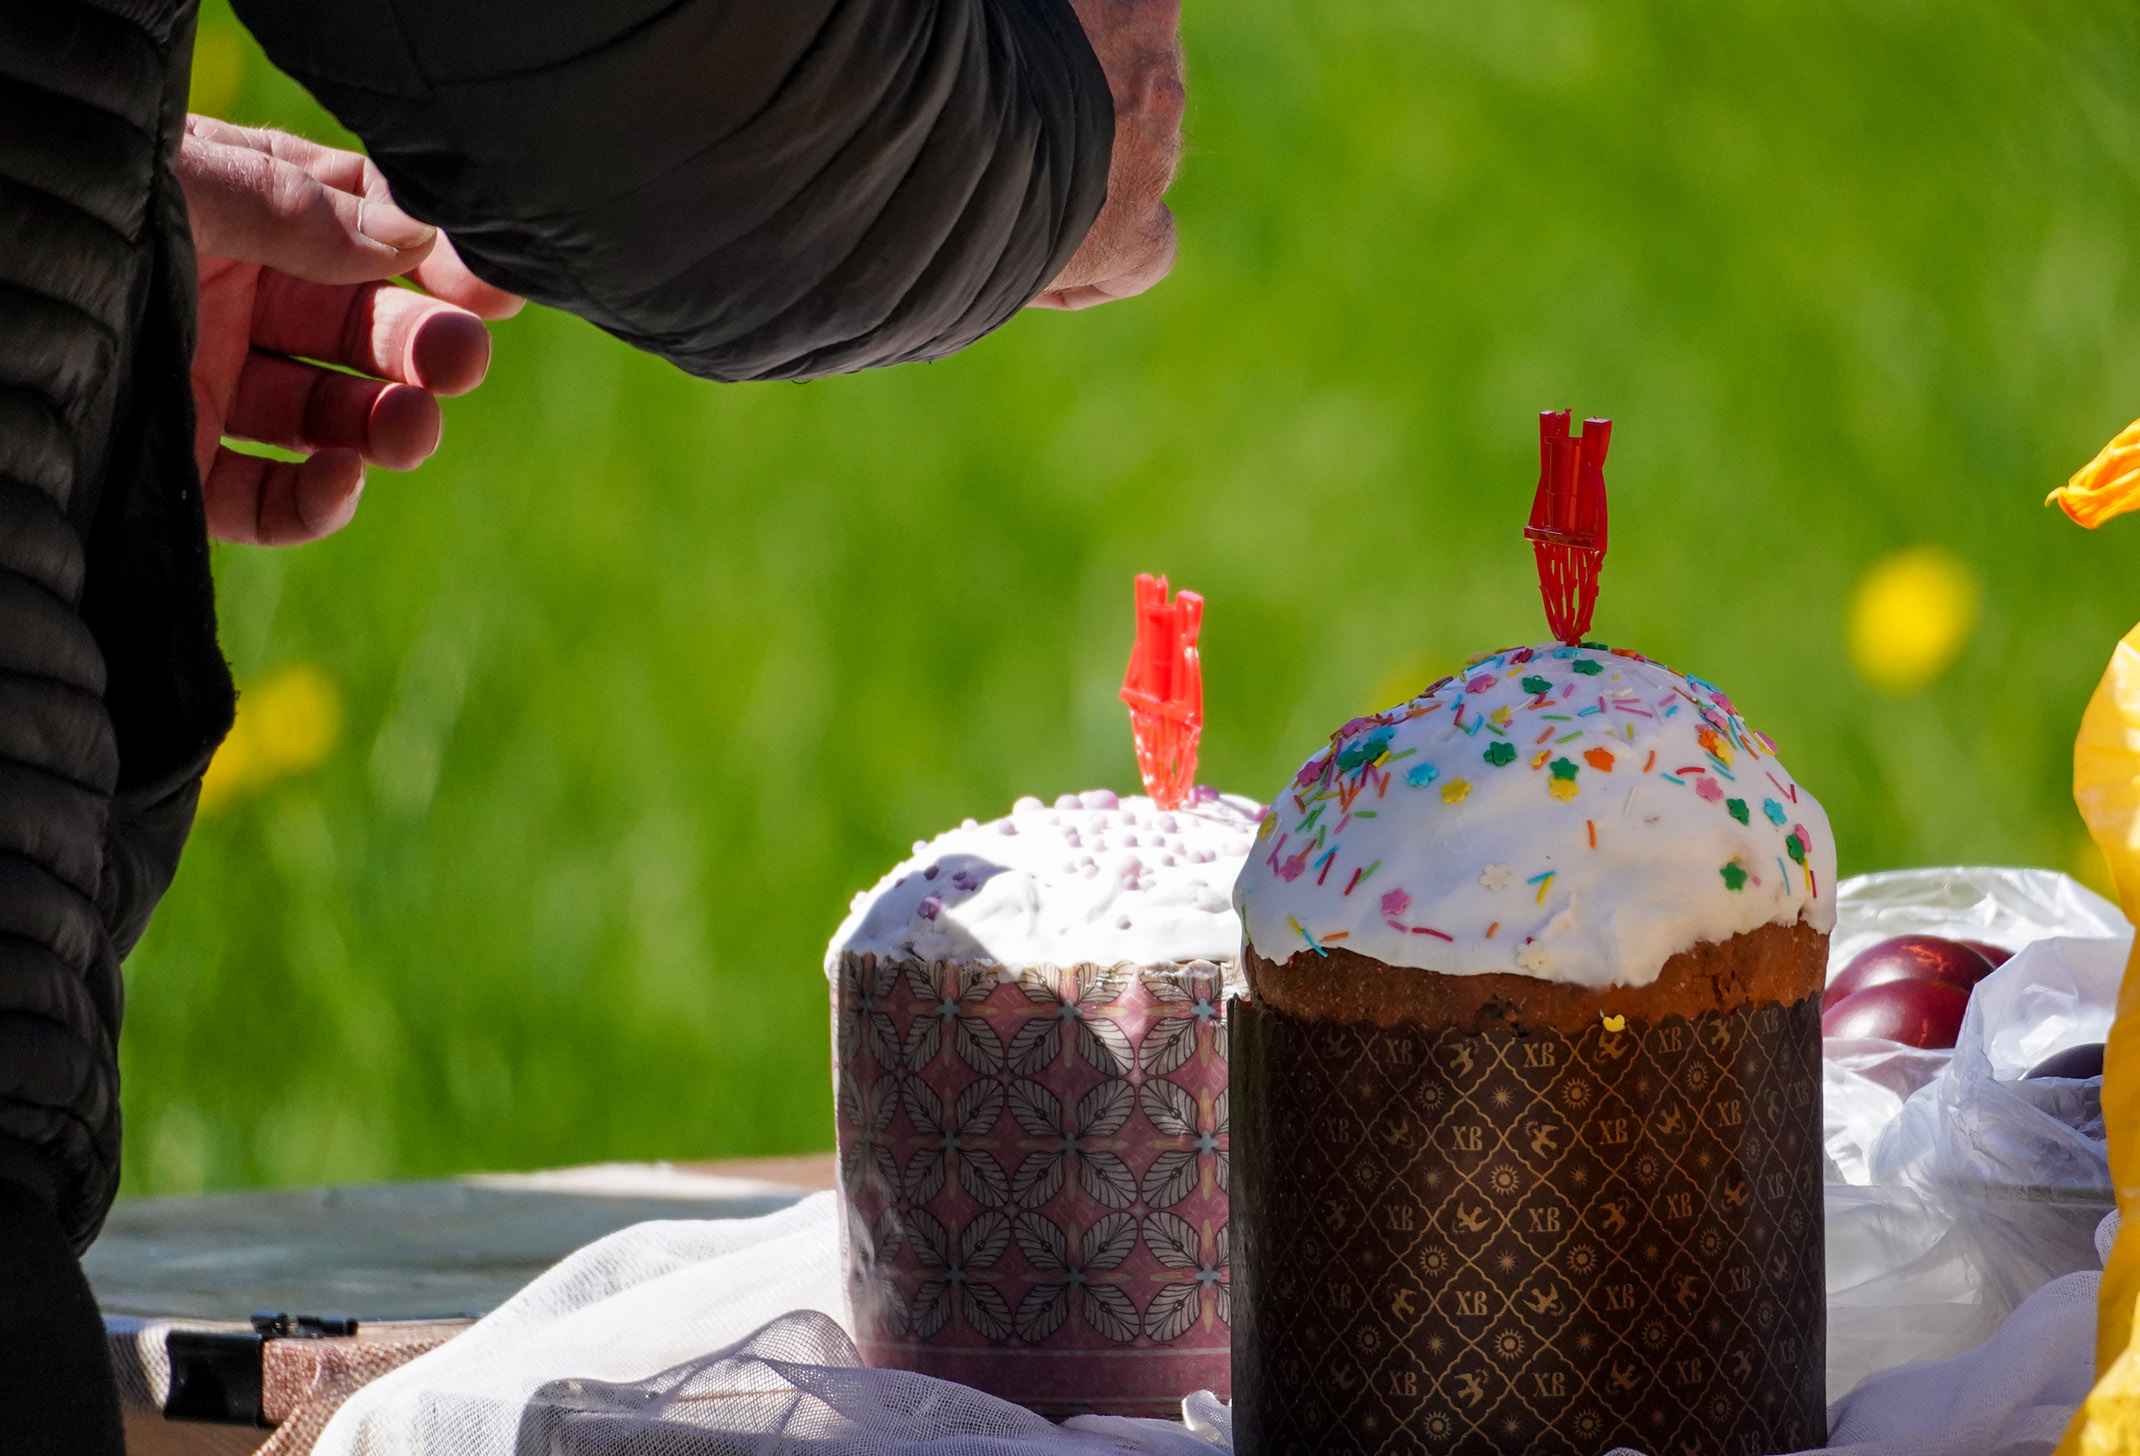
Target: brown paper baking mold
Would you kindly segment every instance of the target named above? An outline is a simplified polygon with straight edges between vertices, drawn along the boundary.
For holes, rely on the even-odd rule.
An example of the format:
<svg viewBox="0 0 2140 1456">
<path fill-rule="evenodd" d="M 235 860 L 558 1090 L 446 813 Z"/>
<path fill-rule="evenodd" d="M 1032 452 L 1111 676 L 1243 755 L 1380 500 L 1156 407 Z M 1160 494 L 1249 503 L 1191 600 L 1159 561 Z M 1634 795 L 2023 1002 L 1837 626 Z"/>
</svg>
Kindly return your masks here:
<svg viewBox="0 0 2140 1456">
<path fill-rule="evenodd" d="M 1596 1456 L 1622 1443 L 1661 1456 L 1751 1456 L 1823 1444 L 1824 1294 L 1818 999 L 1573 1032 L 1514 1033 L 1306 1021 L 1241 1001 L 1232 1004 L 1236 1179 L 1233 1198 L 1235 1431 L 1241 1456 L 1403 1452 L 1450 1456 Z"/>
<path fill-rule="evenodd" d="M 1033 968 L 1005 977 L 994 966 L 887 960 L 845 953 L 836 967 L 836 1098 L 844 1249 L 858 1347 L 866 1364 L 952 1379 L 1050 1414 L 1179 1415 L 1181 1396 L 1201 1388 L 1227 1393 L 1230 1371 L 1227 1197 L 1230 1164 L 1226 996 L 1242 982 L 1218 966 Z"/>
</svg>

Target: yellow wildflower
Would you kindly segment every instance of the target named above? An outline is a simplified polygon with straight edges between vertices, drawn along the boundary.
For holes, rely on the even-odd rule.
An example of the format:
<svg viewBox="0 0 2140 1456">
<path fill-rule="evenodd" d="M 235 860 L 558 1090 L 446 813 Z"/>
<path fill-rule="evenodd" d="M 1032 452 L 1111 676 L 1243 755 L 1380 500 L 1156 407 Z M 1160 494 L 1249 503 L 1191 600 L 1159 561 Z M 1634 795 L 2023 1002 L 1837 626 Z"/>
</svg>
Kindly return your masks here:
<svg viewBox="0 0 2140 1456">
<path fill-rule="evenodd" d="M 339 735 L 340 698 L 332 682 L 317 667 L 302 663 L 275 670 L 248 687 L 241 695 L 233 728 L 214 756 L 203 779 L 200 804 L 205 813 L 277 779 L 313 768 L 323 762 Z"/>
<path fill-rule="evenodd" d="M 1975 628 L 1979 605 L 1979 586 L 1969 566 L 1947 549 L 1927 545 L 1894 552 L 1873 565 L 1861 579 L 1849 606 L 1847 645 L 1851 662 L 1861 678 L 1878 689 L 1897 694 L 1914 694 L 1938 679 L 1957 657 Z"/>
</svg>

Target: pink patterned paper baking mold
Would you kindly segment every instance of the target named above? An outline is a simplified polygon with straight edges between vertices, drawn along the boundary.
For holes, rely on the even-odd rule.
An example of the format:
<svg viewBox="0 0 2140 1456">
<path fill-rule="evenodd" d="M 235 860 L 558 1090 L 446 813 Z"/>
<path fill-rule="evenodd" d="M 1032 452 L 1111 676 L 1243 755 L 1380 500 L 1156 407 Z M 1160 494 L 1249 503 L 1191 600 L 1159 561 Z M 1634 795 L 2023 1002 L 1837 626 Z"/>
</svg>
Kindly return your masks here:
<svg viewBox="0 0 2140 1456">
<path fill-rule="evenodd" d="M 1244 993 L 1234 970 L 1211 963 L 1024 970 L 846 954 L 837 963 L 834 1003 L 836 1104 L 846 1268 L 860 1351 L 871 1366 L 909 1369 L 967 1384 L 1044 1413 L 1176 1414 L 1182 1396 L 1199 1389 L 1229 1392 L 1227 996 Z"/>
</svg>

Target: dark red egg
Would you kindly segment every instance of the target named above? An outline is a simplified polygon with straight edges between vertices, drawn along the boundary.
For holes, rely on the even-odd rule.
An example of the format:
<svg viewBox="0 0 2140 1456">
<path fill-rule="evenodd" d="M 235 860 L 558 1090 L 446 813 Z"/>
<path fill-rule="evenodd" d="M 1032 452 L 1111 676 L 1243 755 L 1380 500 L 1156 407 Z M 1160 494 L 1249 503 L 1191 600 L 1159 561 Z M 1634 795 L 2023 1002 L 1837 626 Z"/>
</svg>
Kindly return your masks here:
<svg viewBox="0 0 2140 1456">
<path fill-rule="evenodd" d="M 1983 941 L 1975 940 L 1962 940 L 1957 943 L 1970 947 L 1985 957 L 1995 969 L 2005 963 L 2014 954 L 2012 950 Z"/>
<path fill-rule="evenodd" d="M 1951 986 L 1965 993 L 1994 969 L 1994 963 L 1967 943 L 1928 935 L 1904 935 L 1882 941 L 1860 952 L 1828 986 L 1823 996 L 1824 1012 L 1851 995 L 1874 986 L 1906 980 L 1927 980 Z"/>
<path fill-rule="evenodd" d="M 2101 1042 L 2065 1048 L 2044 1059 L 2026 1072 L 2023 1079 L 2060 1078 L 2082 1080 L 2103 1076 L 2105 1047 Z"/>
<path fill-rule="evenodd" d="M 1878 982 L 1850 993 L 1823 1011 L 1822 1032 L 1825 1037 L 1879 1037 L 1922 1048 L 1953 1048 L 1970 998 L 1967 991 L 1941 980 L 1914 978 Z"/>
</svg>

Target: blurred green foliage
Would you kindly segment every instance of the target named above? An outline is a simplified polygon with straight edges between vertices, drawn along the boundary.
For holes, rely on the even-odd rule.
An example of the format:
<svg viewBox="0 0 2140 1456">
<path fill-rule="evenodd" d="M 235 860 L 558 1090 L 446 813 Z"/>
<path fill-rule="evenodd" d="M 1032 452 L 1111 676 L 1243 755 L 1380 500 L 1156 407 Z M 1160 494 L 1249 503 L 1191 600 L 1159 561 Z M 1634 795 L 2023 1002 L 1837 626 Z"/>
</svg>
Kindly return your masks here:
<svg viewBox="0 0 2140 1456">
<path fill-rule="evenodd" d="M 1146 299 L 1085 314 L 1025 316 L 955 361 L 809 385 L 710 387 L 540 309 L 500 327 L 492 381 L 450 409 L 443 453 L 413 477 L 376 474 L 356 525 L 303 551 L 219 550 L 224 642 L 242 681 L 308 663 L 337 686 L 343 729 L 326 762 L 235 799 L 202 821 L 175 889 L 129 971 L 127 1188 L 137 1192 L 822 1147 L 830 1141 L 822 946 L 850 898 L 923 836 L 1015 797 L 1135 779 L 1119 685 L 1135 570 L 1161 570 L 1208 595 L 1206 781 L 1263 796 L 1340 720 L 1408 693 L 1463 654 L 1543 635 L 1529 555 L 1516 534 L 1536 473 L 1536 410 L 1614 416 L 1613 541 L 1596 631 L 1724 683 L 1830 807 L 1846 872 L 1941 861 L 2079 864 L 2068 786 L 2070 734 L 2112 642 L 2140 613 L 2140 526 L 2085 536 L 2039 500 L 2140 409 L 2140 46 L 2132 13 L 2075 0 L 1635 0 L 1355 0 L 1333 5 L 1231 0 L 1188 7 L 1191 95 L 1177 275 Z M 1951 550 L 1980 580 L 1982 616 L 1951 671 L 1915 697 L 1886 697 L 1855 679 L 1841 650 L 1852 583 L 1893 549 Z M 239 120 L 342 135 L 213 5 L 204 22 L 200 98 Z"/>
</svg>

